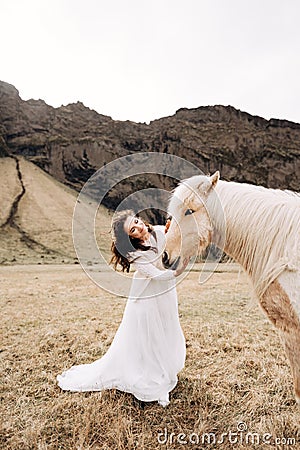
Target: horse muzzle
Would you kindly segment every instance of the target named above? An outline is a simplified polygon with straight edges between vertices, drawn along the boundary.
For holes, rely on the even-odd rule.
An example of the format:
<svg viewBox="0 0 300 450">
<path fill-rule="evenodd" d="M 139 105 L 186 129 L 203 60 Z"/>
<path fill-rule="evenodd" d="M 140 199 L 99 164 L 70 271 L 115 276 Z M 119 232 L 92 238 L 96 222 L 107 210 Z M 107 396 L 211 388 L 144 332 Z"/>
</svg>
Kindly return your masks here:
<svg viewBox="0 0 300 450">
<path fill-rule="evenodd" d="M 176 270 L 179 264 L 180 260 L 180 256 L 178 256 L 172 263 L 170 260 L 168 253 L 165 251 L 164 250 L 162 257 L 162 262 L 163 266 L 167 269 Z"/>
</svg>

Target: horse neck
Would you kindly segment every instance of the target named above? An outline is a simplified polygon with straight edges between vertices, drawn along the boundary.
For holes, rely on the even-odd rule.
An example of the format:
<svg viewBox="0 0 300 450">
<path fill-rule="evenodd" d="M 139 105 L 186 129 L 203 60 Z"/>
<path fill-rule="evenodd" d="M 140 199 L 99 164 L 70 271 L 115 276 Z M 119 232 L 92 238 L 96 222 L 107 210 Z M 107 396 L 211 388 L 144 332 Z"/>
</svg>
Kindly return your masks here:
<svg viewBox="0 0 300 450">
<path fill-rule="evenodd" d="M 262 187 L 231 182 L 219 181 L 216 187 L 217 196 L 208 196 L 213 199 L 207 202 L 213 227 L 213 242 L 243 266 L 252 279 L 256 293 L 259 297 L 268 286 L 283 270 L 294 265 L 297 257 L 295 250 L 296 242 L 298 242 L 298 225 L 300 221 L 300 214 L 298 197 L 283 191 L 267 189 Z M 225 217 L 225 229 L 222 225 L 222 209 Z M 223 242 L 219 239 L 224 236 Z"/>
<path fill-rule="evenodd" d="M 248 261 L 248 257 L 243 250 L 243 242 L 255 241 L 253 230 L 247 227 L 243 222 L 243 218 L 239 213 L 240 203 L 243 203 L 243 198 L 246 192 L 251 186 L 220 180 L 215 188 L 217 195 L 211 203 L 211 217 L 213 228 L 213 241 L 217 246 L 222 248 L 226 253 L 243 266 L 246 271 L 250 272 L 251 263 Z"/>
</svg>

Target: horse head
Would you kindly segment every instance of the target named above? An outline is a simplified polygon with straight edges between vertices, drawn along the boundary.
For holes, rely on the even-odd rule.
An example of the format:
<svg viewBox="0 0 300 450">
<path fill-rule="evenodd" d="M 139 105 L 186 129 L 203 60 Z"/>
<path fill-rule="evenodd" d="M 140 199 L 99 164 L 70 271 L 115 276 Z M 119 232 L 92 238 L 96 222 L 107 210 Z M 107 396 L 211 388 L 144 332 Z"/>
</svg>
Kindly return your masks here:
<svg viewBox="0 0 300 450">
<path fill-rule="evenodd" d="M 169 204 L 168 213 L 171 220 L 169 228 L 166 235 L 166 246 L 163 254 L 162 261 L 165 268 L 180 268 L 182 261 L 204 251 L 211 242 L 212 236 L 212 226 L 209 213 L 207 207 L 207 203 L 219 179 L 219 171 L 209 177 L 205 176 L 194 176 L 181 182 L 174 191 Z"/>
</svg>

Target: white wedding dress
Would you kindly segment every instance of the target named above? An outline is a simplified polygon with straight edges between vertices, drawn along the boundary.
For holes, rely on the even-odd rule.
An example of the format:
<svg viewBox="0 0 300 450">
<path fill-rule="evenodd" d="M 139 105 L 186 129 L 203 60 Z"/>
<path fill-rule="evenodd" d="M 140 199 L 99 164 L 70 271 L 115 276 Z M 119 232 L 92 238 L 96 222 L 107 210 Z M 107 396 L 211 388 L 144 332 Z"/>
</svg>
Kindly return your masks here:
<svg viewBox="0 0 300 450">
<path fill-rule="evenodd" d="M 177 298 L 174 271 L 160 269 L 161 254 L 165 245 L 164 226 L 155 226 L 150 238 L 151 245 L 157 249 L 157 254 L 153 250 L 139 251 L 132 253 L 136 270 L 122 320 L 110 347 L 104 356 L 92 363 L 74 366 L 57 377 L 58 383 L 63 390 L 76 391 L 99 391 L 112 388 L 131 393 L 141 401 L 157 401 L 165 407 L 169 402 L 169 392 L 177 385 L 177 374 L 184 366 L 186 349 L 184 336 L 179 322 Z"/>
</svg>

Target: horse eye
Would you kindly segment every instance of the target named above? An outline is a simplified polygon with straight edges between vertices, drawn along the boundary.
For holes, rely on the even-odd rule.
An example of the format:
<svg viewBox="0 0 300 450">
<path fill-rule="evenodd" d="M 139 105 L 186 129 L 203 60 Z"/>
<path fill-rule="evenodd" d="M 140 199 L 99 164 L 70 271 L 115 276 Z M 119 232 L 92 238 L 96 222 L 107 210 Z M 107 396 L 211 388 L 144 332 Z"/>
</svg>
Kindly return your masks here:
<svg viewBox="0 0 300 450">
<path fill-rule="evenodd" d="M 185 216 L 193 214 L 195 211 L 191 209 L 187 209 L 185 213 Z"/>
</svg>

